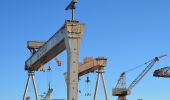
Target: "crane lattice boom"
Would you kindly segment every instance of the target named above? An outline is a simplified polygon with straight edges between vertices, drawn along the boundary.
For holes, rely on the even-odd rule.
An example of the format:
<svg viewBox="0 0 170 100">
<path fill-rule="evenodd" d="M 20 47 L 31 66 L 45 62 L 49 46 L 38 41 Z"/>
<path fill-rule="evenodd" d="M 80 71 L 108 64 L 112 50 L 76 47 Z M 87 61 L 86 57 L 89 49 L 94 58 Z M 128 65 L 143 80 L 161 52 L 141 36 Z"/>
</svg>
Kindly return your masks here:
<svg viewBox="0 0 170 100">
<path fill-rule="evenodd" d="M 143 78 L 153 66 L 158 60 L 159 62 L 159 59 L 167 55 L 162 55 L 157 57 L 156 57 L 152 60 L 151 61 L 147 67 L 138 75 L 136 79 L 132 82 L 128 88 L 128 90 L 130 90 Z"/>
<path fill-rule="evenodd" d="M 136 86 L 140 81 L 148 72 L 153 66 L 158 60 L 159 62 L 159 59 L 167 55 L 163 55 L 161 56 L 155 57 L 155 58 L 151 60 L 144 64 L 148 64 L 148 65 L 135 79 L 129 86 L 130 87 L 126 88 L 126 82 L 125 78 L 126 76 L 126 72 L 124 72 L 121 74 L 119 80 L 118 78 L 118 82 L 116 86 L 112 91 L 112 95 L 114 96 L 118 96 L 118 100 L 126 100 L 126 96 L 130 94 L 132 88 Z"/>
<path fill-rule="evenodd" d="M 142 79 L 153 66 L 158 60 L 159 62 L 159 58 L 158 57 L 154 57 L 156 58 L 152 60 L 146 68 L 142 71 L 130 85 L 128 88 L 128 90 L 130 90 Z"/>
</svg>

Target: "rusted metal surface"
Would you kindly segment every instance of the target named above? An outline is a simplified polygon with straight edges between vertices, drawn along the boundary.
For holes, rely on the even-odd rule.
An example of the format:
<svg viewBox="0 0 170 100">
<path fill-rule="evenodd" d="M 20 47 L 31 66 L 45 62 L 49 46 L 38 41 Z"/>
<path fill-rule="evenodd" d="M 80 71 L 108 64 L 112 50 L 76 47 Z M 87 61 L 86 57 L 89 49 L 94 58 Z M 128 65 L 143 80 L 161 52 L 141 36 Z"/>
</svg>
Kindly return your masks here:
<svg viewBox="0 0 170 100">
<path fill-rule="evenodd" d="M 44 45 L 45 43 L 46 42 L 38 41 L 28 41 L 27 44 L 27 48 L 30 49 L 38 49 Z"/>
<path fill-rule="evenodd" d="M 101 67 L 106 67 L 107 63 L 107 59 L 105 58 L 98 58 L 86 57 L 83 61 L 83 63 L 79 63 L 78 74 L 79 78 L 80 77 L 91 72 L 93 72 L 97 70 Z M 67 81 L 67 73 L 68 72 L 64 73 L 66 83 Z"/>
<path fill-rule="evenodd" d="M 107 61 L 107 59 L 105 58 L 93 58 L 95 59 L 91 58 L 87 57 L 89 58 L 85 58 L 83 63 L 81 63 L 78 70 L 79 74 L 79 77 L 91 72 L 93 72 L 99 69 L 99 67 L 106 67 Z"/>
<path fill-rule="evenodd" d="M 154 71 L 154 72 L 153 76 L 156 77 L 160 77 L 169 78 L 170 76 L 170 66 L 169 66 L 162 68 Z"/>
</svg>

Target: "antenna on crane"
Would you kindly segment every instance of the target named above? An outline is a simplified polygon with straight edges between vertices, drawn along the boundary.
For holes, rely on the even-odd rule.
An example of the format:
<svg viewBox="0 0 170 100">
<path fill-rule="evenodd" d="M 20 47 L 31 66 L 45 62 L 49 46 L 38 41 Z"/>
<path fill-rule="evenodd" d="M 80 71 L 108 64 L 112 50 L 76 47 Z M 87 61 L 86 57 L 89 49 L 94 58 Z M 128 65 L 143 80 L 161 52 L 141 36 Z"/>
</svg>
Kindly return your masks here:
<svg viewBox="0 0 170 100">
<path fill-rule="evenodd" d="M 71 9 L 72 11 L 72 20 L 74 21 L 75 16 L 74 12 L 75 14 L 75 8 L 76 10 L 75 3 L 77 3 L 77 0 L 72 0 L 68 6 L 67 6 L 65 10 L 67 10 Z"/>
</svg>

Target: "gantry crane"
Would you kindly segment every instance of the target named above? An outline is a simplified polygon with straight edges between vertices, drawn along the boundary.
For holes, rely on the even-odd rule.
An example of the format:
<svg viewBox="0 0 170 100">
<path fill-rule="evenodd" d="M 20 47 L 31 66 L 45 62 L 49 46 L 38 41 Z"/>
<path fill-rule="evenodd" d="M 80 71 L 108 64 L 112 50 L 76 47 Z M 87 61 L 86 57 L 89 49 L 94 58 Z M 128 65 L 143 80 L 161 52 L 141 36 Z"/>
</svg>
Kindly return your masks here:
<svg viewBox="0 0 170 100">
<path fill-rule="evenodd" d="M 159 77 L 170 78 L 170 66 L 168 66 L 163 68 L 162 68 L 154 71 L 153 77 L 154 76 L 155 77 Z"/>
<path fill-rule="evenodd" d="M 97 100 L 96 99 L 98 88 L 98 86 L 100 75 L 102 79 L 102 82 L 104 90 L 106 100 L 108 100 L 108 93 L 107 93 L 105 81 L 103 73 L 104 73 L 104 67 L 106 67 L 107 61 L 107 59 L 103 57 L 94 58 L 88 57 L 86 57 L 82 63 L 79 63 L 78 73 L 78 77 L 80 77 L 91 72 L 97 71 L 98 75 L 97 73 L 96 87 L 95 85 L 94 97 L 93 100 Z M 68 82 L 67 73 L 68 72 L 64 73 L 66 83 Z M 89 82 L 89 81 L 88 77 L 86 81 Z"/>
<path fill-rule="evenodd" d="M 72 19 L 70 20 L 66 20 L 64 24 L 48 41 L 44 42 L 40 43 L 42 42 L 37 43 L 38 46 L 34 48 L 34 46 L 31 51 L 32 55 L 25 61 L 25 69 L 28 73 L 28 77 L 25 90 L 24 92 L 23 99 L 24 100 L 26 99 L 27 92 L 29 85 L 31 76 L 33 83 L 35 92 L 36 100 L 38 100 L 38 94 L 34 78 L 34 72 L 44 68 L 44 64 L 45 64 L 58 55 L 65 50 L 67 51 L 67 70 L 68 74 L 67 91 L 67 100 L 78 100 L 78 95 L 77 91 L 78 87 L 78 64 L 79 50 L 82 38 L 84 28 L 84 24 L 80 23 L 79 21 L 75 20 L 74 15 L 75 9 L 75 5 L 77 2 L 77 0 L 72 0 L 70 4 L 67 6 L 66 10 L 72 10 Z M 61 64 L 60 62 L 59 65 Z"/>
<path fill-rule="evenodd" d="M 118 100 L 126 100 L 126 96 L 129 95 L 130 95 L 132 88 L 136 86 L 141 80 L 148 72 L 153 66 L 155 63 L 159 61 L 159 59 L 167 55 L 162 55 L 157 57 L 156 57 L 153 59 L 145 63 L 146 64 L 148 64 L 146 68 L 137 76 L 129 86 L 130 87 L 126 88 L 126 78 L 125 80 L 126 76 L 126 72 L 124 72 L 121 74 L 119 80 L 118 78 L 118 82 L 116 86 L 112 91 L 112 95 L 114 96 L 118 96 Z"/>
</svg>

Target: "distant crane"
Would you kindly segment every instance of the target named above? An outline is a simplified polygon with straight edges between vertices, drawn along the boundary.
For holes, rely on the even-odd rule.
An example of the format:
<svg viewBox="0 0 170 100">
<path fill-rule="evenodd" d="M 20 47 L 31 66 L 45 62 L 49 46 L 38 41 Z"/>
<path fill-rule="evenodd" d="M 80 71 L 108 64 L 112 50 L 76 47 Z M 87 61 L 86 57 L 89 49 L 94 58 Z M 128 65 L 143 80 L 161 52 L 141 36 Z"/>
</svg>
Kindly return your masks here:
<svg viewBox="0 0 170 100">
<path fill-rule="evenodd" d="M 127 89 L 126 86 L 126 81 L 125 76 L 126 78 L 126 72 L 121 73 L 120 78 L 119 77 L 118 82 L 116 86 L 112 91 L 112 95 L 114 96 L 118 96 L 118 100 L 127 100 L 126 97 L 128 95 L 130 95 L 132 88 L 136 86 L 141 80 L 148 72 L 153 66 L 158 60 L 159 62 L 159 59 L 167 55 L 163 55 L 156 57 L 153 59 L 143 64 L 148 64 L 148 66 L 138 75 L 130 85 Z"/>
<path fill-rule="evenodd" d="M 162 68 L 154 71 L 153 77 L 154 76 L 155 77 L 159 77 L 170 78 L 170 66 L 168 66 L 163 68 Z"/>
</svg>

